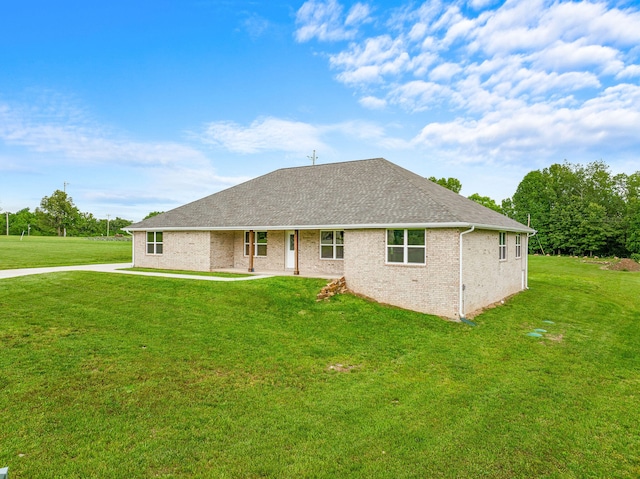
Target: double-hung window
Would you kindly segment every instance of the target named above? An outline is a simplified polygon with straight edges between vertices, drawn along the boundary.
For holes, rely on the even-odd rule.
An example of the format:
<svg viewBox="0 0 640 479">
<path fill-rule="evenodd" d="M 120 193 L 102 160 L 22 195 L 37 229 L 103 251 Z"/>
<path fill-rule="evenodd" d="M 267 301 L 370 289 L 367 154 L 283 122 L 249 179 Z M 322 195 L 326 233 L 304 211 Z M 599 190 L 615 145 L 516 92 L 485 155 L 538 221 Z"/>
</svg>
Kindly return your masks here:
<svg viewBox="0 0 640 479">
<path fill-rule="evenodd" d="M 521 234 L 516 234 L 515 239 L 515 255 L 516 259 L 520 259 L 522 254 L 521 249 L 522 249 L 521 244 Z"/>
<path fill-rule="evenodd" d="M 254 249 L 253 256 L 267 257 L 267 231 L 255 231 L 254 234 Z M 250 232 L 246 230 L 244 245 L 245 245 L 244 252 L 245 256 L 249 256 L 250 248 Z"/>
<path fill-rule="evenodd" d="M 426 264 L 426 230 L 422 229 L 389 229 L 387 232 L 386 244 L 387 252 L 386 262 L 396 264 Z"/>
<path fill-rule="evenodd" d="M 344 231 L 340 230 L 330 231 L 324 231 L 320 231 L 320 255 L 321 259 L 344 259 Z"/>
<path fill-rule="evenodd" d="M 506 232 L 499 232 L 499 261 L 503 261 L 507 259 L 507 246 L 506 239 L 507 235 Z"/>
<path fill-rule="evenodd" d="M 163 232 L 159 231 L 153 232 L 147 232 L 146 250 L 147 254 L 156 255 L 161 255 L 163 252 Z"/>
</svg>

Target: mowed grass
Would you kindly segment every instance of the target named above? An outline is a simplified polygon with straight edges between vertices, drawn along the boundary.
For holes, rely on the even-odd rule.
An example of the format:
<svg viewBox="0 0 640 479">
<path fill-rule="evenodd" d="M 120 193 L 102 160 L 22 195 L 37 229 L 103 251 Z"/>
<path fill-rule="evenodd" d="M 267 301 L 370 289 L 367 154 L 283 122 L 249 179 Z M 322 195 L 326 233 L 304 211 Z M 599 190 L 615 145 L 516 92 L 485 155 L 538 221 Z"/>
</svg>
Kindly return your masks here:
<svg viewBox="0 0 640 479">
<path fill-rule="evenodd" d="M 314 297 L 325 281 L 290 276 L 231 283 L 79 272 L 22 277 L 0 281 L 0 467 L 9 466 L 10 478 L 98 477 L 253 478 L 263 477 L 354 478 L 628 478 L 640 476 L 640 274 L 609 271 L 571 259 L 531 257 L 530 289 L 474 319 L 477 327 L 383 306 L 346 294 L 318 303 Z M 536 328 L 547 330 L 540 339 L 526 335 Z"/>
<path fill-rule="evenodd" d="M 131 241 L 103 241 L 85 238 L 28 236 L 0 236 L 0 269 L 6 269 L 40 267 L 76 265 L 83 264 L 121 263 L 131 262 L 132 246 Z"/>
</svg>

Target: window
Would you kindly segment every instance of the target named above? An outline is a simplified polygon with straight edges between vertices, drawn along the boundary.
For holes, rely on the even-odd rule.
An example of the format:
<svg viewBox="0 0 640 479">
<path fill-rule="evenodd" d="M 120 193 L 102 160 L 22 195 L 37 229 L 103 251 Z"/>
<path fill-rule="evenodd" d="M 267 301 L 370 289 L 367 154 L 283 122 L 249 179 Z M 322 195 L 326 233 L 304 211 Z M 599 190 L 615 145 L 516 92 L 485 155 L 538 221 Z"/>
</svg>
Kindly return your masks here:
<svg viewBox="0 0 640 479">
<path fill-rule="evenodd" d="M 320 231 L 320 253 L 321 259 L 343 259 L 344 255 L 344 231 Z"/>
<path fill-rule="evenodd" d="M 503 261 L 507 259 L 507 252 L 506 237 L 506 233 L 504 232 L 500 232 L 499 235 L 499 261 Z"/>
<path fill-rule="evenodd" d="M 258 256 L 267 257 L 267 231 L 255 231 L 254 234 L 254 251 L 253 255 Z M 250 246 L 250 232 L 246 231 L 245 234 L 245 256 L 249 256 Z"/>
<path fill-rule="evenodd" d="M 426 230 L 422 229 L 418 230 L 404 229 L 398 230 L 387 230 L 387 263 L 412 264 L 425 264 L 426 260 L 426 243 L 425 238 L 426 234 Z"/>
<path fill-rule="evenodd" d="M 157 231 L 159 232 L 147 232 L 147 254 L 157 255 L 161 255 L 163 252 L 163 232 Z"/>
<path fill-rule="evenodd" d="M 520 259 L 521 257 L 521 234 L 516 234 L 515 239 L 515 255 L 516 259 Z"/>
</svg>

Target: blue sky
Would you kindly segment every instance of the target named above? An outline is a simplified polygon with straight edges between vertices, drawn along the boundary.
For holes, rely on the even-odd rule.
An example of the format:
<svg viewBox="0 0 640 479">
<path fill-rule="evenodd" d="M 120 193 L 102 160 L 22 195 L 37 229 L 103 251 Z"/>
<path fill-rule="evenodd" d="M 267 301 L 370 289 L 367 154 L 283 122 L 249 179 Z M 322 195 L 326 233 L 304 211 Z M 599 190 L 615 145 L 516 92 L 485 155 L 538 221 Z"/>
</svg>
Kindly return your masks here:
<svg viewBox="0 0 640 479">
<path fill-rule="evenodd" d="M 640 7 L 637 2 L 491 1 L 430 2 L 309 0 L 303 1 L 113 0 L 109 2 L 20 0 L 3 3 L 0 18 L 0 208 L 6 211 L 37 207 L 42 197 L 65 187 L 79 209 L 101 218 L 118 216 L 136 221 L 155 210 L 167 210 L 278 168 L 309 165 L 313 149 L 322 163 L 382 157 L 424 176 L 455 177 L 462 181 L 464 195 L 478 193 L 499 201 L 512 195 L 527 172 L 567 160 L 576 164 L 604 160 L 616 174 L 640 171 Z"/>
</svg>

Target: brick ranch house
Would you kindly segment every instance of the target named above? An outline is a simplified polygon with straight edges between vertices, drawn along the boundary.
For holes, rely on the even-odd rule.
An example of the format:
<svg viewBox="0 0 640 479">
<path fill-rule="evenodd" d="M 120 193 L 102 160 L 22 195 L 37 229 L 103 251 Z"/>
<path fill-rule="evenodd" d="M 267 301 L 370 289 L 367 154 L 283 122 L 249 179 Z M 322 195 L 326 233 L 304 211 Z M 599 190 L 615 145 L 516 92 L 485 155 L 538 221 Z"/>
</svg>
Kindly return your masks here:
<svg viewBox="0 0 640 479">
<path fill-rule="evenodd" d="M 280 169 L 127 227 L 133 238 L 133 262 L 136 267 L 205 271 L 234 268 L 250 271 L 344 277 L 350 290 L 378 301 L 407 309 L 457 319 L 527 288 L 528 238 L 535 231 L 382 158 Z"/>
</svg>

